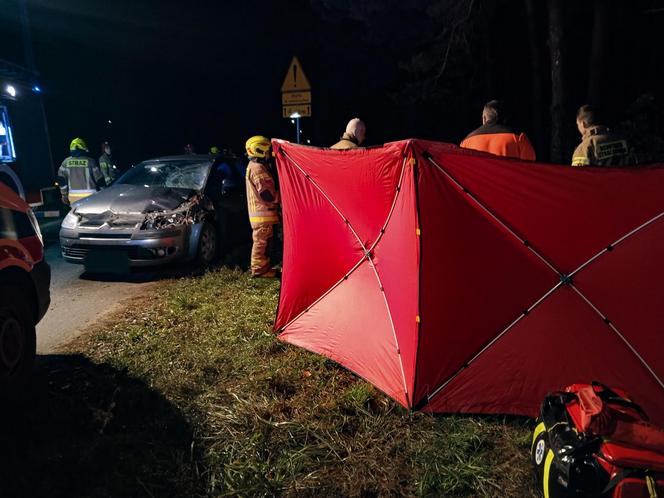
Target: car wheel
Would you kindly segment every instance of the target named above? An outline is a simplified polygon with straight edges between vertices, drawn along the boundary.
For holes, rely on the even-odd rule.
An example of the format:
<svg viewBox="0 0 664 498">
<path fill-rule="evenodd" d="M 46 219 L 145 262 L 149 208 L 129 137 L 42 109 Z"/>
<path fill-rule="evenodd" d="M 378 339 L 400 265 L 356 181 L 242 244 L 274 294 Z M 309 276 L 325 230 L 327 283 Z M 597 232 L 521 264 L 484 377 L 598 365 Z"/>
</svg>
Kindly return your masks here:
<svg viewBox="0 0 664 498">
<path fill-rule="evenodd" d="M 201 229 L 198 243 L 197 260 L 200 265 L 207 266 L 213 262 L 217 254 L 217 234 L 212 224 L 208 222 L 204 222 Z"/>
<path fill-rule="evenodd" d="M 26 292 L 19 288 L 2 285 L 0 289 L 0 393 L 5 394 L 12 393 L 18 390 L 29 378 L 35 358 L 36 346 L 36 340 L 35 327 Z"/>
</svg>

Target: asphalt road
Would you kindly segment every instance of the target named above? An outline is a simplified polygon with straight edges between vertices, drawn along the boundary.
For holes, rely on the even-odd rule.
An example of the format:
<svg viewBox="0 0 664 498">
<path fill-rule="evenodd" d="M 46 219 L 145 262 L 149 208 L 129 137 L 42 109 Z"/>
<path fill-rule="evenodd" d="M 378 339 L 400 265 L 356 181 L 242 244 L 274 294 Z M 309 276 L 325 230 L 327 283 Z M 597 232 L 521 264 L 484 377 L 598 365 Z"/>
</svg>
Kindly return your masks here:
<svg viewBox="0 0 664 498">
<path fill-rule="evenodd" d="M 37 328 L 37 353 L 42 354 L 52 353 L 79 335 L 91 324 L 98 320 L 104 315 L 144 292 L 158 280 L 180 275 L 191 271 L 191 269 L 171 269 L 134 272 L 129 274 L 107 275 L 90 274 L 84 271 L 84 266 L 67 263 L 62 259 L 58 238 L 59 224 L 46 224 L 43 230 L 47 261 L 51 267 L 52 276 L 51 285 L 51 306 Z"/>
</svg>

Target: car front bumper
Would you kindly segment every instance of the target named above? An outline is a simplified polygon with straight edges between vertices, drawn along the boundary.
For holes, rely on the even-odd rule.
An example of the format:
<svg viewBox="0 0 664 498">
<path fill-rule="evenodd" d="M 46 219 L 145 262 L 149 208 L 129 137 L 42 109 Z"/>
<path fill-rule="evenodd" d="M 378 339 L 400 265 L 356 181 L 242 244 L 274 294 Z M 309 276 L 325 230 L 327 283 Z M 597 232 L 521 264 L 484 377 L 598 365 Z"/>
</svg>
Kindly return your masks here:
<svg viewBox="0 0 664 498">
<path fill-rule="evenodd" d="M 61 228 L 60 239 L 63 258 L 70 263 L 85 264 L 93 254 L 111 255 L 125 257 L 130 267 L 145 267 L 163 265 L 174 261 L 192 256 L 191 248 L 195 246 L 195 237 L 200 230 L 200 224 L 192 224 L 168 229 L 134 230 L 106 229 L 108 230 L 78 228 L 74 229 Z"/>
</svg>

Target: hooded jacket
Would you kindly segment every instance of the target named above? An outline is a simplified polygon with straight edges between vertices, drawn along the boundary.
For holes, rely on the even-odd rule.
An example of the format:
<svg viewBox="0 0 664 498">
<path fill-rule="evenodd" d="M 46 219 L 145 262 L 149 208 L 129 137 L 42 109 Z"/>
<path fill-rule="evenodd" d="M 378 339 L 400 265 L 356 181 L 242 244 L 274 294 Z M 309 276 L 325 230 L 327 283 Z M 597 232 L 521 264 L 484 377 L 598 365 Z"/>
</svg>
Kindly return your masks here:
<svg viewBox="0 0 664 498">
<path fill-rule="evenodd" d="M 366 128 L 364 122 L 358 118 L 352 118 L 347 125 L 344 133 L 339 141 L 330 147 L 331 149 L 340 150 L 344 150 L 358 148 L 366 132 Z"/>
</svg>

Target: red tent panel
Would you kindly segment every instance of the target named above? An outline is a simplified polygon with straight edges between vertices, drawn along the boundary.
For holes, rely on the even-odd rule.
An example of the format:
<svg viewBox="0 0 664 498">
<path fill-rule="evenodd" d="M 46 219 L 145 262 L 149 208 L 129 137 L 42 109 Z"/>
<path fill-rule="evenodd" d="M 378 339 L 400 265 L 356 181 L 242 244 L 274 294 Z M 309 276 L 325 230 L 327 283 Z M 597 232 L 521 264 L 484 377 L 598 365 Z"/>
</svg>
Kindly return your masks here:
<svg viewBox="0 0 664 498">
<path fill-rule="evenodd" d="M 508 160 L 427 141 L 402 141 L 375 148 L 339 152 L 274 141 L 283 197 L 285 242 L 284 275 L 276 325 L 282 339 L 330 357 L 370 381 L 405 406 L 433 411 L 535 414 L 545 393 L 571 383 L 598 380 L 627 389 L 658 423 L 664 422 L 664 348 L 660 347 L 664 317 L 664 266 L 659 262 L 664 250 L 664 169 L 578 169 Z"/>
<path fill-rule="evenodd" d="M 580 379 L 597 380 L 616 386 L 629 386 L 629 391 L 651 414 L 660 423 L 664 422 L 661 409 L 662 389 L 638 360 L 608 326 L 599 319 L 594 311 L 575 295 L 573 290 L 565 287 L 558 290 L 535 311 L 523 319 L 482 354 L 466 369 L 460 372 L 446 388 L 433 398 L 427 410 L 437 412 L 503 413 L 537 416 L 539 404 L 547 392 L 573 383 Z"/>
<path fill-rule="evenodd" d="M 604 254 L 576 277 L 575 285 L 614 325 L 625 338 L 639 353 L 660 379 L 664 379 L 664 304 L 662 296 L 662 287 L 664 280 L 664 265 L 661 260 L 664 253 L 664 223 L 655 223 L 641 230 L 638 235 L 625 240 L 612 251 Z M 664 405 L 664 395 L 660 403 Z"/>
<path fill-rule="evenodd" d="M 325 355 L 352 370 L 372 383 L 389 395 L 403 404 L 407 404 L 399 357 L 382 293 L 376 283 L 376 278 L 370 264 L 366 261 L 333 291 L 293 322 L 282 335 L 282 339 L 312 351 Z M 362 303 L 362 313 L 348 312 L 356 303 Z"/>
<path fill-rule="evenodd" d="M 536 164 L 499 158 L 469 156 L 450 150 L 448 145 L 417 141 L 415 145 L 416 150 L 429 152 L 440 165 L 462 185 L 478 198 L 499 218 L 508 222 L 510 227 L 525 238 L 548 259 L 556 264 L 560 271 L 569 273 L 599 251 L 645 221 L 660 213 L 663 207 L 662 190 L 663 169 L 657 168 L 648 171 L 633 169 L 581 168 L 571 169 L 554 165 Z"/>
<path fill-rule="evenodd" d="M 409 162 L 403 176 L 400 188 L 390 219 L 380 240 L 373 251 L 373 261 L 381 280 L 399 348 L 410 399 L 415 375 L 415 366 L 417 350 L 418 326 L 417 320 L 419 305 L 419 238 L 417 234 L 418 224 L 416 205 L 416 194 L 412 162 Z"/>
<path fill-rule="evenodd" d="M 301 234 L 297 237 L 289 236 L 284 238 L 284 255 L 297 254 L 297 264 L 292 264 L 285 256 L 280 307 L 276 323 L 277 327 L 283 327 L 330 288 L 360 260 L 362 252 L 359 244 L 344 224 L 338 222 L 339 215 L 325 198 L 295 167 L 281 172 L 283 218 L 284 226 L 288 227 L 289 234 Z M 309 278 L 312 273 L 314 267 L 316 279 Z M 329 247 L 336 247 L 336 251 L 329 251 Z"/>
<path fill-rule="evenodd" d="M 473 357 L 475 353 L 557 283 L 558 279 L 554 273 L 519 241 L 488 217 L 436 168 L 423 162 L 420 169 L 419 195 L 422 229 L 421 314 L 422 318 L 416 387 L 416 398 L 420 399 L 429 394 Z"/>
</svg>

